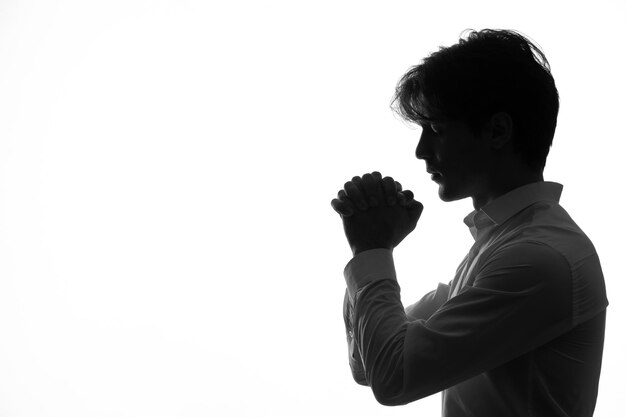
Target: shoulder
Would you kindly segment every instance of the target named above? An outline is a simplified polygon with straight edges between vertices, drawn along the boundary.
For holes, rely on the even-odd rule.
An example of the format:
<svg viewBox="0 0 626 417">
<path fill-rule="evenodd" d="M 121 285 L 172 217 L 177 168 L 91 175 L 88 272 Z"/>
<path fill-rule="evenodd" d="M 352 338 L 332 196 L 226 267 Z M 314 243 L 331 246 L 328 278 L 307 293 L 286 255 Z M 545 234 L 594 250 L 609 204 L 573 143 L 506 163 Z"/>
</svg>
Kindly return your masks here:
<svg viewBox="0 0 626 417">
<path fill-rule="evenodd" d="M 500 246 L 485 263 L 476 277 L 473 286 L 510 294 L 527 295 L 533 294 L 570 312 L 573 324 L 578 324 L 592 317 L 605 309 L 608 304 L 604 279 L 599 260 L 596 253 L 592 251 L 583 257 L 579 256 L 575 258 L 575 262 L 558 248 L 542 241 L 523 240 Z"/>
<path fill-rule="evenodd" d="M 571 264 L 577 263 L 581 258 L 585 258 L 596 253 L 595 248 L 590 239 L 571 217 L 567 211 L 559 204 L 553 201 L 542 201 L 531 206 L 520 213 L 507 225 L 503 228 L 504 230 L 502 243 L 521 241 L 541 242 L 552 248 L 560 254 Z"/>
<path fill-rule="evenodd" d="M 555 290 L 562 290 L 569 287 L 571 283 L 571 269 L 568 261 L 562 253 L 545 242 L 530 240 L 518 240 L 518 241 L 505 244 L 496 248 L 483 265 L 478 273 L 474 282 L 474 286 L 481 287 L 488 287 L 495 290 L 513 291 L 527 289 L 534 287 L 549 287 Z"/>
</svg>

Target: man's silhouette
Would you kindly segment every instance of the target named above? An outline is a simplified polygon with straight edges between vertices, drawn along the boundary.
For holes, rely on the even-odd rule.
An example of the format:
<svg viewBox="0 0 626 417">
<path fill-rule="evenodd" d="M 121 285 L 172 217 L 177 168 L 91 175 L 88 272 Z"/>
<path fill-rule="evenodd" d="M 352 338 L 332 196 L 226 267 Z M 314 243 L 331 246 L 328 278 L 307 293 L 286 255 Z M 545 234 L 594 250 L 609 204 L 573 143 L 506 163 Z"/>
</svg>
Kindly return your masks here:
<svg viewBox="0 0 626 417">
<path fill-rule="evenodd" d="M 384 405 L 401 405 L 443 390 L 443 417 L 566 416 L 592 416 L 597 395 L 602 356 L 607 300 L 602 270 L 593 244 L 558 203 L 563 186 L 543 180 L 543 170 L 556 126 L 559 103 L 557 90 L 546 58 L 528 39 L 513 31 L 485 30 L 471 33 L 454 46 L 440 49 L 404 75 L 395 92 L 394 107 L 403 117 L 423 127 L 415 156 L 424 160 L 444 202 L 471 197 L 475 210 L 464 219 L 475 241 L 450 283 L 442 285 L 405 309 L 402 305 L 391 252 L 415 227 L 423 207 L 393 179 L 376 172 L 351 179 L 331 203 L 342 219 L 346 235 L 354 256 L 343 271 L 347 284 L 344 312 L 352 373 L 358 383 L 370 386 L 377 400 Z M 416 262 L 429 253 L 415 254 Z"/>
</svg>

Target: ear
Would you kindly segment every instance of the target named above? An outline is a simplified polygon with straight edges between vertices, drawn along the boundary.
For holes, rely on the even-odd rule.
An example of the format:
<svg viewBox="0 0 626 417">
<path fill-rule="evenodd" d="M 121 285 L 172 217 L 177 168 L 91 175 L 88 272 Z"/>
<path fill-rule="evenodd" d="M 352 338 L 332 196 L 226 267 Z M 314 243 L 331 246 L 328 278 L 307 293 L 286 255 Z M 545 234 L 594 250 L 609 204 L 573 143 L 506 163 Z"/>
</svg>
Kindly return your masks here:
<svg viewBox="0 0 626 417">
<path fill-rule="evenodd" d="M 505 112 L 498 112 L 492 116 L 488 123 L 488 138 L 491 144 L 494 149 L 501 149 L 505 146 L 512 140 L 513 132 L 513 121 L 509 114 Z"/>
</svg>

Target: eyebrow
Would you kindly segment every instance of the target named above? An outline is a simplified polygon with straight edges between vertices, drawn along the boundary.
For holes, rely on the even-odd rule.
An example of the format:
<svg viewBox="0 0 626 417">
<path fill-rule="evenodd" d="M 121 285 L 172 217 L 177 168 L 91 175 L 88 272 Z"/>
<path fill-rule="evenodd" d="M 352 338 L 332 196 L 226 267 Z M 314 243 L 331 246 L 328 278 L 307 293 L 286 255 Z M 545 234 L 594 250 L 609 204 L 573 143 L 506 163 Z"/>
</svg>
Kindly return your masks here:
<svg viewBox="0 0 626 417">
<path fill-rule="evenodd" d="M 416 121 L 417 124 L 421 126 L 425 125 L 425 124 L 429 125 L 436 124 L 444 124 L 450 122 L 450 120 L 441 118 L 433 118 L 431 119 L 420 119 Z"/>
</svg>

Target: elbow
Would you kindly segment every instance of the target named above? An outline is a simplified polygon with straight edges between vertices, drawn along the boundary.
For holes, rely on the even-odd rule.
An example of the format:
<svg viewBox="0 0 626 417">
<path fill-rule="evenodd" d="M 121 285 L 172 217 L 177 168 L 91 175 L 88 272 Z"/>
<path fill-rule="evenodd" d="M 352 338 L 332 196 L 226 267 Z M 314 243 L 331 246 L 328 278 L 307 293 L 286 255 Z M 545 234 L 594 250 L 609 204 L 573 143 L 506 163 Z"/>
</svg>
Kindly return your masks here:
<svg viewBox="0 0 626 417">
<path fill-rule="evenodd" d="M 354 379 L 357 384 L 364 386 L 370 386 L 364 378 L 359 378 L 355 376 L 354 375 Z"/>
<path fill-rule="evenodd" d="M 407 403 L 400 400 L 399 396 L 390 393 L 384 390 L 376 389 L 372 387 L 373 394 L 377 402 L 384 406 L 394 406 L 403 405 Z"/>
<path fill-rule="evenodd" d="M 385 379 L 378 379 L 374 378 L 369 381 L 372 391 L 377 402 L 385 406 L 395 406 L 404 405 L 428 396 L 436 392 L 433 387 L 426 384 L 409 386 L 405 385 L 402 373 L 398 373 Z"/>
<path fill-rule="evenodd" d="M 354 380 L 357 384 L 365 386 L 369 386 L 365 376 L 365 373 L 362 368 L 361 368 L 357 366 L 352 366 L 352 364 L 351 363 L 351 367 L 352 375 Z"/>
<path fill-rule="evenodd" d="M 422 387 L 414 387 L 410 390 L 408 390 L 403 386 L 395 386 L 382 384 L 378 383 L 378 384 L 372 382 L 372 391 L 377 402 L 385 406 L 394 406 L 405 405 L 423 398 L 438 392 L 426 386 Z"/>
<path fill-rule="evenodd" d="M 409 403 L 410 401 L 406 399 L 406 395 L 404 395 L 404 390 L 400 387 L 395 387 L 389 384 L 381 383 L 376 383 L 372 382 L 371 388 L 375 398 L 378 403 L 385 406 L 394 406 L 403 405 Z"/>
<path fill-rule="evenodd" d="M 387 355 L 388 359 L 380 361 L 377 366 L 373 366 L 369 378 L 369 383 L 375 398 L 381 405 L 390 406 L 404 405 L 409 402 L 407 388 L 405 384 L 405 377 L 402 349 L 395 349 L 396 354 Z"/>
<path fill-rule="evenodd" d="M 388 407 L 400 405 L 390 399 L 389 398 L 380 396 L 375 394 L 375 398 L 379 404 L 380 404 L 384 406 L 390 406 Z"/>
</svg>

